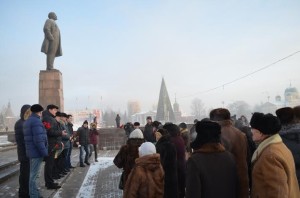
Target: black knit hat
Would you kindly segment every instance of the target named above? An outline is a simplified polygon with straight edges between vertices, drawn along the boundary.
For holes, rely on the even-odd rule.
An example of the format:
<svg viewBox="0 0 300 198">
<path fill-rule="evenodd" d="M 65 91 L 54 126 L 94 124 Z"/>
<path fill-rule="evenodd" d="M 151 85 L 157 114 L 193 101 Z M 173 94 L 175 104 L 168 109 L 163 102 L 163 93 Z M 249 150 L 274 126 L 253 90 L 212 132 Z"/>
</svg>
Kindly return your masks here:
<svg viewBox="0 0 300 198">
<path fill-rule="evenodd" d="M 276 109 L 276 114 L 280 121 L 282 125 L 288 124 L 292 122 L 294 118 L 294 112 L 293 108 L 289 107 L 283 107 L 285 108 L 281 108 L 277 110 Z"/>
<path fill-rule="evenodd" d="M 57 111 L 55 116 L 58 117 L 62 117 L 62 113 L 58 111 Z"/>
<path fill-rule="evenodd" d="M 38 104 L 35 104 L 30 107 L 31 112 L 35 113 L 40 112 L 44 110 L 42 106 Z"/>
<path fill-rule="evenodd" d="M 88 125 L 88 121 L 86 119 L 83 123 L 83 125 L 86 124 Z"/>
<path fill-rule="evenodd" d="M 268 135 L 273 135 L 279 132 L 281 128 L 281 124 L 279 119 L 275 116 L 271 114 L 266 114 L 255 112 L 252 117 L 250 121 L 251 128 L 257 129 L 258 130 L 262 133 Z"/>
<path fill-rule="evenodd" d="M 59 107 L 55 105 L 51 104 L 47 106 L 47 110 L 52 109 L 59 109 Z"/>
<path fill-rule="evenodd" d="M 196 128 L 197 136 L 195 140 L 191 143 L 191 147 L 194 149 L 198 149 L 199 148 L 203 145 L 207 143 L 219 143 L 220 141 L 221 127 L 218 123 L 210 121 L 200 121 L 196 123 Z"/>
<path fill-rule="evenodd" d="M 61 115 L 61 117 L 63 117 L 67 118 L 68 116 L 66 113 L 62 112 Z"/>
<path fill-rule="evenodd" d="M 218 109 L 213 109 L 210 113 L 210 119 L 214 121 L 218 121 L 229 120 L 231 119 L 229 110 L 224 108 L 216 108 Z"/>
</svg>

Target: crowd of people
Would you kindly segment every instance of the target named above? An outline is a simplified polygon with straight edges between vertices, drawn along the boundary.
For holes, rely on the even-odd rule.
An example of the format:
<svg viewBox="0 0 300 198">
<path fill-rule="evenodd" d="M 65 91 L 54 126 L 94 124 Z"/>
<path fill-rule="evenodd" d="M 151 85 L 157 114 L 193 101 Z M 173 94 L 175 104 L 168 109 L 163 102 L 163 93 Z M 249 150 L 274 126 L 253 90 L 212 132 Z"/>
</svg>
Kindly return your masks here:
<svg viewBox="0 0 300 198">
<path fill-rule="evenodd" d="M 187 124 L 162 123 L 158 121 L 152 121 L 152 117 L 147 117 L 147 123 L 142 131 L 140 123 L 128 124 L 124 126 L 128 140 L 120 149 L 113 161 L 117 167 L 123 169 L 118 187 L 123 191 L 123 198 L 139 197 L 144 198 L 184 198 L 203 197 L 211 198 L 218 197 L 233 198 L 264 197 L 283 197 L 296 198 L 300 197 L 299 187 L 300 175 L 300 106 L 292 108 L 288 107 L 277 109 L 276 115 L 254 112 L 249 123 L 245 115 L 238 119 L 230 114 L 229 110 L 224 108 L 213 109 L 207 118 L 194 121 L 194 125 L 189 129 Z M 46 110 L 39 104 L 22 106 L 19 120 L 15 123 L 15 128 L 18 156 L 20 162 L 19 189 L 19 197 L 41 197 L 37 185 L 37 179 L 43 161 L 45 162 L 44 171 L 45 186 L 49 189 L 57 189 L 61 187 L 55 180 L 59 179 L 68 173 L 74 167 L 71 163 L 71 153 L 74 144 L 78 146 L 80 151 L 79 160 L 81 168 L 91 164 L 89 160 L 94 150 L 95 163 L 98 161 L 97 149 L 99 133 L 97 129 L 97 123 L 91 123 L 89 128 L 88 121 L 84 121 L 82 126 L 75 132 L 73 131 L 72 116 L 58 111 L 59 107 L 55 105 L 48 105 Z"/>
<path fill-rule="evenodd" d="M 21 109 L 20 119 L 15 123 L 15 134 L 17 145 L 18 159 L 20 162 L 19 189 L 19 197 L 26 198 L 41 198 L 36 181 L 43 161 L 45 162 L 44 173 L 45 186 L 48 189 L 58 189 L 62 187 L 55 181 L 67 175 L 70 169 L 76 168 L 71 163 L 71 155 L 74 142 L 80 149 L 80 156 L 79 154 L 80 167 L 85 167 L 85 165 L 90 165 L 89 160 L 94 150 L 95 156 L 95 162 L 97 162 L 98 138 L 97 123 L 91 123 L 90 130 L 88 127 L 88 122 L 84 121 L 83 125 L 75 132 L 73 131 L 72 116 L 62 112 L 59 112 L 59 107 L 52 104 L 48 105 L 46 110 L 39 104 L 33 105 L 23 105 Z"/>
<path fill-rule="evenodd" d="M 123 169 L 120 179 L 119 188 L 123 190 L 123 198 L 139 197 L 144 198 L 194 198 L 198 197 L 211 198 L 246 198 L 253 197 L 258 198 L 283 197 L 296 198 L 300 197 L 299 187 L 300 175 L 300 106 L 292 108 L 288 107 L 277 109 L 276 115 L 254 112 L 249 123 L 245 115 L 238 119 L 230 114 L 229 110 L 224 108 L 213 109 L 208 116 L 200 121 L 196 120 L 190 130 L 185 123 L 176 124 L 167 122 L 163 125 L 158 121 L 152 121 L 151 117 L 147 117 L 147 123 L 143 131 L 138 127 L 130 127 L 126 133 L 128 137 L 127 144 L 123 145 L 114 159 L 114 164 L 119 168 Z"/>
</svg>

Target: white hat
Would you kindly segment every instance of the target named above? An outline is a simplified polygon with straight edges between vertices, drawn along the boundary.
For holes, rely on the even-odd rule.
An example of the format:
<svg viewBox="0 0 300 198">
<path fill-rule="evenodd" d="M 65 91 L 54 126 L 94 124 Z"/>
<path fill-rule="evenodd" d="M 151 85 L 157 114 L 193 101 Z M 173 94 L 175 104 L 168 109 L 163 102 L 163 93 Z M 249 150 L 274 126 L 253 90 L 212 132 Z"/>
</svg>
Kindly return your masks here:
<svg viewBox="0 0 300 198">
<path fill-rule="evenodd" d="M 144 139 L 144 137 L 142 131 L 140 129 L 136 129 L 134 130 L 130 133 L 129 138 L 135 138 Z"/>
<path fill-rule="evenodd" d="M 156 153 L 156 149 L 153 143 L 149 142 L 146 142 L 142 144 L 139 148 L 139 156 L 142 157 L 148 155 L 154 154 Z"/>
</svg>

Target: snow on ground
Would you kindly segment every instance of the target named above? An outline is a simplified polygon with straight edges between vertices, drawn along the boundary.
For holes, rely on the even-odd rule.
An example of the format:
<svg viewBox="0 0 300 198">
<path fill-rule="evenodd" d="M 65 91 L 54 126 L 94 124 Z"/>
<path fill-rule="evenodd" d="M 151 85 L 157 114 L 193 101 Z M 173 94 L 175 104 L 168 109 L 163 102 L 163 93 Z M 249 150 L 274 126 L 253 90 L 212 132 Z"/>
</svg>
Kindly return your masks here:
<svg viewBox="0 0 300 198">
<path fill-rule="evenodd" d="M 107 168 L 113 165 L 113 161 L 114 157 L 102 157 L 98 158 L 99 162 L 97 163 L 92 163 L 89 168 L 89 169 L 76 197 L 77 198 L 90 197 L 94 197 L 96 188 L 98 175 L 99 171 Z"/>
<path fill-rule="evenodd" d="M 8 136 L 6 135 L 1 135 L 0 138 L 0 146 L 3 146 L 8 145 L 13 143 L 8 141 L 7 142 Z"/>
</svg>

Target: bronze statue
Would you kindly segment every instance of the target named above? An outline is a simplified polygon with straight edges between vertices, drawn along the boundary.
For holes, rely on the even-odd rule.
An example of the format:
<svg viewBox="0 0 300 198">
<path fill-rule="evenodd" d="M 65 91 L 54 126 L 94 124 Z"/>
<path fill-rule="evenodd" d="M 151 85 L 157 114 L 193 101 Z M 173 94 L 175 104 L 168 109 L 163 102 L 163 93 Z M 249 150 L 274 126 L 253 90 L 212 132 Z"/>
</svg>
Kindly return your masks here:
<svg viewBox="0 0 300 198">
<path fill-rule="evenodd" d="M 54 65 L 53 67 L 55 57 L 62 56 L 61 41 L 60 32 L 58 27 L 55 21 L 57 18 L 56 14 L 54 12 L 50 12 L 48 15 L 49 20 L 48 18 L 46 21 L 43 29 L 45 37 L 42 45 L 41 52 L 45 53 L 47 56 L 47 70 L 51 70 L 54 69 Z"/>
</svg>

